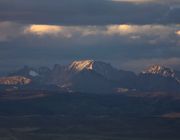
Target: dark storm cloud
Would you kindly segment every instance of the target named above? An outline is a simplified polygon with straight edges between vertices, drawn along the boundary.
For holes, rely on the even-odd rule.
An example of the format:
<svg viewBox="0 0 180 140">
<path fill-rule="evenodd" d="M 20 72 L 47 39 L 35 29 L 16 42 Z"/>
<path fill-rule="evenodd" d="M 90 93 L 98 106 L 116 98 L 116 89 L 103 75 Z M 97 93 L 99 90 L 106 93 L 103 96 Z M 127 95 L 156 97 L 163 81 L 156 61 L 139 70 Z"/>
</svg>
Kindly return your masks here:
<svg viewBox="0 0 180 140">
<path fill-rule="evenodd" d="M 50 24 L 73 25 L 87 25 L 118 24 L 122 23 L 143 24 L 148 24 L 161 23 L 165 24 L 170 23 L 180 23 L 180 16 L 179 11 L 180 7 L 178 7 L 179 1 L 171 1 L 165 2 L 162 0 L 146 3 L 140 3 L 140 4 L 129 2 L 116 2 L 108 0 L 33 0 L 29 1 L 21 0 L 0 0 L 0 21 L 12 21 L 37 24 Z M 166 3 L 168 4 L 163 4 L 163 2 Z"/>
</svg>

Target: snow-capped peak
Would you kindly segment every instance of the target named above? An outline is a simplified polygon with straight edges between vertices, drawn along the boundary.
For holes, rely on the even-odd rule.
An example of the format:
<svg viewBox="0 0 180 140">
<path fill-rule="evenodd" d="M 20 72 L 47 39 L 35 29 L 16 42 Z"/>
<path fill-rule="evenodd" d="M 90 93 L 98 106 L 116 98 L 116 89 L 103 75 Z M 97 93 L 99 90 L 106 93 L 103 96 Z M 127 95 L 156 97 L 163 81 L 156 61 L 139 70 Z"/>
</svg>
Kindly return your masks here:
<svg viewBox="0 0 180 140">
<path fill-rule="evenodd" d="M 103 76 L 108 79 L 117 79 L 117 78 L 120 74 L 120 73 L 117 69 L 113 67 L 108 63 L 103 62 L 99 61 L 89 60 L 83 60 L 79 61 L 74 61 L 69 67 L 69 69 L 75 72 L 81 72 L 83 70 L 88 70 L 98 73 L 96 74 L 101 74 L 99 75 Z M 122 75 L 122 72 L 121 73 Z"/>
<path fill-rule="evenodd" d="M 69 67 L 69 68 L 77 71 L 81 71 L 85 69 L 90 70 L 94 69 L 93 68 L 94 60 L 82 60 L 80 61 L 74 61 Z"/>
</svg>

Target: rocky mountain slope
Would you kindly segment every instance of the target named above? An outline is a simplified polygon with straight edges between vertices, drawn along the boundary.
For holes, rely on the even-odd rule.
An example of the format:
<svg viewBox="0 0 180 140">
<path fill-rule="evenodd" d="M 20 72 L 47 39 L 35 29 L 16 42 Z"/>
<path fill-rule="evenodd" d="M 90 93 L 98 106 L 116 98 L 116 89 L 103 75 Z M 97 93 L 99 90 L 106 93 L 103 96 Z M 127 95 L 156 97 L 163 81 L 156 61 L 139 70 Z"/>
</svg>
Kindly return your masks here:
<svg viewBox="0 0 180 140">
<path fill-rule="evenodd" d="M 32 81 L 32 80 L 22 76 L 12 76 L 8 77 L 1 77 L 0 80 L 0 84 L 3 85 L 26 85 L 31 83 Z"/>
</svg>

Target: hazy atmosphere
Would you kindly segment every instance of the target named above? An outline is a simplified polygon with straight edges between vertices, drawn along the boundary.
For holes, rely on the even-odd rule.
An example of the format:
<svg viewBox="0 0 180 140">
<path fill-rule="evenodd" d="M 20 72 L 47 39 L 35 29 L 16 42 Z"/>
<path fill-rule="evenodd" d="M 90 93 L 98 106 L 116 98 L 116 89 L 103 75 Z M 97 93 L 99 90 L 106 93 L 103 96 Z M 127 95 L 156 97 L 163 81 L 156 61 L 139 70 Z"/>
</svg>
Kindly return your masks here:
<svg viewBox="0 0 180 140">
<path fill-rule="evenodd" d="M 180 24 L 180 0 L 0 0 L 0 140 L 180 140 Z"/>
</svg>

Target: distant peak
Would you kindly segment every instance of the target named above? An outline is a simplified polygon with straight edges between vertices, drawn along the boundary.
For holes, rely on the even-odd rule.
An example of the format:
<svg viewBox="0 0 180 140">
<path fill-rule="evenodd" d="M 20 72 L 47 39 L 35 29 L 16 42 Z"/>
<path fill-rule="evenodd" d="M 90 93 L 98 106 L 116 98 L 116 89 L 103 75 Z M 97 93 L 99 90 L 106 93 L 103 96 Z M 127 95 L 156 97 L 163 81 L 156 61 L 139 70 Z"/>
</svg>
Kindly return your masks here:
<svg viewBox="0 0 180 140">
<path fill-rule="evenodd" d="M 160 65 L 153 65 L 149 67 L 147 71 L 152 72 L 157 72 L 168 69 L 171 69 Z"/>
<path fill-rule="evenodd" d="M 175 75 L 175 73 L 173 69 L 163 66 L 159 65 L 153 65 L 151 66 L 146 70 L 141 73 L 146 74 L 159 74 L 166 77 L 174 77 Z"/>
</svg>

